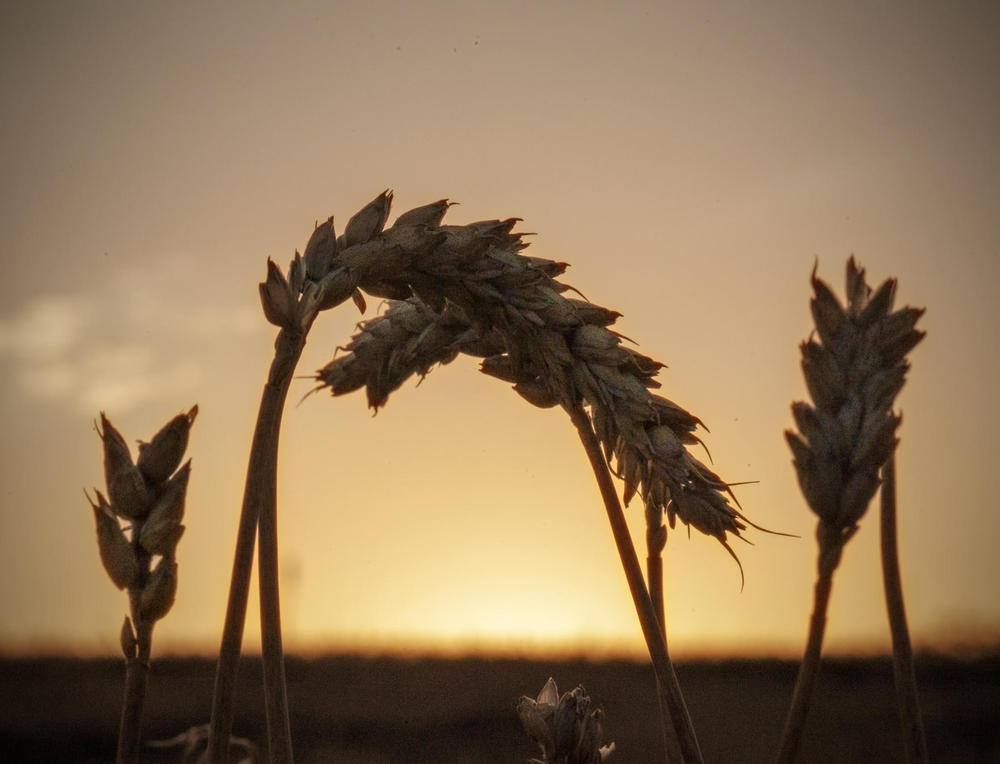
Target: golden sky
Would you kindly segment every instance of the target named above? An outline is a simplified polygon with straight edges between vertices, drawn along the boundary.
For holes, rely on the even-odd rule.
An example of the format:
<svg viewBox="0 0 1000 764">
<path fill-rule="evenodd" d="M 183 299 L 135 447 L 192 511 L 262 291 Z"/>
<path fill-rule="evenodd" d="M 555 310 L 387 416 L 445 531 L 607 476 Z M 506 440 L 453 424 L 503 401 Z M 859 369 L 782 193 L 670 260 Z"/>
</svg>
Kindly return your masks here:
<svg viewBox="0 0 1000 764">
<path fill-rule="evenodd" d="M 737 493 L 751 519 L 801 539 L 747 533 L 754 546 L 737 544 L 747 581 L 717 542 L 677 529 L 667 546 L 668 629 L 678 653 L 800 650 L 811 602 L 814 522 L 799 494 L 782 431 L 791 425 L 789 403 L 804 396 L 797 346 L 810 332 L 809 274 L 818 258 L 820 275 L 841 292 L 845 259 L 855 253 L 874 283 L 898 276 L 898 302 L 928 307 L 905 391 L 899 456 L 901 556 L 910 623 L 916 644 L 1000 631 L 998 519 L 990 475 L 997 461 L 997 285 L 1000 281 L 1000 13 L 993 3 L 758 3 L 423 3 L 167 4 L 37 2 L 0 5 L 0 131 L 4 192 L 0 213 L 0 443 L 0 650 L 44 645 L 113 652 L 126 601 L 100 569 L 84 487 L 101 485 L 101 453 L 91 422 L 102 409 L 130 441 L 150 437 L 170 416 L 199 403 L 177 603 L 157 629 L 155 650 L 218 648 L 249 440 L 275 332 L 260 313 L 257 291 L 269 255 L 284 263 L 330 213 L 342 222 L 386 186 L 396 190 L 396 212 L 446 196 L 456 201 L 449 222 L 521 216 L 535 255 L 572 263 L 565 279 L 593 300 L 625 314 L 617 327 L 669 367 L 660 374 L 664 394 L 705 420 L 715 469 L 730 481 L 757 480 Z M 640 633 L 587 461 L 565 414 L 533 409 L 466 358 L 403 387 L 373 419 L 361 395 L 299 399 L 312 385 L 306 378 L 293 385 L 283 433 L 279 488 L 284 613 L 288 648 L 373 647 L 642 650 Z M 830 649 L 888 646 L 873 509 L 847 550 L 835 582 L 827 642 Z M 347 304 L 318 321 L 299 370 L 304 376 L 328 362 L 360 317 Z M 629 509 L 642 550 L 641 506 Z M 246 642 L 258 639 L 252 606 Z"/>
</svg>

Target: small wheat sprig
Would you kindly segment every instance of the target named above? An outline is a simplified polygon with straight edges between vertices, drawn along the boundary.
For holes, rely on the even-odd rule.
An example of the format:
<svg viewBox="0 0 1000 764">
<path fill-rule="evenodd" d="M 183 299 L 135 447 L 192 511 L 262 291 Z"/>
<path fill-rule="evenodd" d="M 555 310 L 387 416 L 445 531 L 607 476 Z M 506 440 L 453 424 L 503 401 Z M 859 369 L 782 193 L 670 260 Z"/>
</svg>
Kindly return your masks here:
<svg viewBox="0 0 1000 764">
<path fill-rule="evenodd" d="M 791 409 L 799 432 L 786 431 L 801 489 L 811 510 L 818 516 L 823 535 L 831 536 L 826 543 L 833 550 L 853 534 L 879 485 L 879 471 L 897 444 L 896 431 L 902 418 L 891 411 L 895 398 L 904 384 L 909 365 L 905 356 L 925 335 L 914 327 L 924 310 L 908 307 L 892 312 L 896 281 L 888 278 L 874 293 L 865 281 L 865 274 L 851 257 L 847 265 L 847 307 L 843 306 L 830 288 L 813 273 L 812 284 L 815 294 L 810 304 L 817 335 L 801 344 L 803 374 L 813 403 L 795 402 Z"/>
<path fill-rule="evenodd" d="M 816 335 L 801 344 L 802 368 L 812 403 L 796 402 L 791 408 L 798 431 L 785 431 L 802 492 L 811 510 L 817 515 L 818 571 L 807 645 L 777 759 L 785 764 L 796 760 L 820 657 L 832 581 L 844 547 L 856 530 L 884 476 L 883 501 L 888 487 L 894 494 L 892 462 L 901 417 L 891 411 L 896 397 L 904 385 L 909 366 L 906 356 L 925 335 L 914 327 L 924 310 L 910 307 L 893 310 L 896 281 L 890 278 L 874 291 L 867 285 L 864 272 L 851 256 L 846 266 L 846 307 L 814 271 L 811 278 L 814 295 L 810 304 Z M 894 648 L 898 658 L 898 628 L 893 626 Z M 901 592 L 896 605 L 890 604 L 891 621 L 894 608 L 902 609 Z M 883 552 L 893 541 L 883 536 Z"/>
<path fill-rule="evenodd" d="M 555 680 L 550 677 L 536 698 L 521 696 L 516 707 L 518 716 L 526 733 L 537 743 L 542 753 L 543 759 L 529 759 L 527 764 L 600 764 L 608 759 L 615 750 L 615 743 L 602 745 L 603 731 L 603 710 L 595 707 L 582 685 L 560 696 Z"/>
<path fill-rule="evenodd" d="M 126 686 L 119 732 L 117 762 L 139 761 L 141 722 L 147 683 L 154 625 L 167 614 L 173 605 L 177 584 L 176 548 L 185 528 L 182 523 L 190 470 L 190 459 L 181 466 L 191 427 L 199 409 L 195 407 L 171 419 L 148 443 L 140 441 L 138 456 L 134 461 L 125 439 L 102 412 L 100 426 L 95 428 L 102 440 L 107 497 L 95 488 L 95 499 L 89 499 L 94 514 L 100 558 L 111 582 L 128 593 L 129 613 L 124 619 L 119 635 L 121 649 L 126 661 Z"/>
</svg>

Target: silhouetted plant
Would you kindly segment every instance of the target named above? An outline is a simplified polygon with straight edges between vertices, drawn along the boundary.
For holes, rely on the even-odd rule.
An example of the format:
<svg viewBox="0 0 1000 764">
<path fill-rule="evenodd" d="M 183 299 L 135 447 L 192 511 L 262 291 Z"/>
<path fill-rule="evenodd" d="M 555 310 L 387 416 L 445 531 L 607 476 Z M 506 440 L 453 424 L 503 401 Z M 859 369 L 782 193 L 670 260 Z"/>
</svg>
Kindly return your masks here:
<svg viewBox="0 0 1000 764">
<path fill-rule="evenodd" d="M 602 746 L 603 730 L 603 710 L 594 707 L 582 685 L 560 696 L 555 681 L 550 677 L 536 698 L 522 696 L 517 704 L 517 714 L 526 732 L 539 746 L 543 754 L 543 759 L 530 759 L 528 764 L 600 764 L 608 759 L 615 749 L 614 743 Z"/>
<path fill-rule="evenodd" d="M 127 442 L 102 412 L 100 427 L 95 426 L 102 440 L 107 497 L 95 488 L 95 499 L 89 499 L 94 514 L 100 558 L 111 582 L 128 593 L 129 609 L 120 631 L 120 646 L 126 661 L 126 685 L 119 732 L 117 759 L 119 763 L 139 761 L 142 716 L 150 661 L 154 625 L 167 614 L 173 605 L 177 584 L 176 547 L 184 531 L 182 522 L 190 469 L 190 460 L 178 469 L 187 446 L 189 432 L 198 410 L 195 405 L 190 411 L 172 418 L 148 443 L 140 442 L 138 456 L 134 462 Z"/>
<path fill-rule="evenodd" d="M 891 411 L 896 397 L 904 384 L 909 365 L 905 356 L 925 335 L 914 327 L 924 310 L 908 307 L 892 312 L 897 281 L 888 278 L 873 294 L 865 279 L 865 273 L 851 257 L 846 268 L 847 306 L 843 306 L 829 287 L 812 273 L 814 296 L 810 304 L 816 335 L 801 344 L 803 374 L 813 403 L 795 402 L 791 408 L 799 432 L 785 431 L 802 492 L 810 509 L 817 515 L 818 571 L 809 636 L 777 760 L 789 764 L 796 759 L 819 661 L 832 582 L 844 546 L 852 538 L 881 482 L 883 502 L 883 532 L 883 555 L 901 711 L 904 715 L 908 757 L 912 761 L 926 761 L 927 755 L 916 702 L 916 692 L 895 552 L 895 496 L 893 459 L 901 417 Z"/>
</svg>

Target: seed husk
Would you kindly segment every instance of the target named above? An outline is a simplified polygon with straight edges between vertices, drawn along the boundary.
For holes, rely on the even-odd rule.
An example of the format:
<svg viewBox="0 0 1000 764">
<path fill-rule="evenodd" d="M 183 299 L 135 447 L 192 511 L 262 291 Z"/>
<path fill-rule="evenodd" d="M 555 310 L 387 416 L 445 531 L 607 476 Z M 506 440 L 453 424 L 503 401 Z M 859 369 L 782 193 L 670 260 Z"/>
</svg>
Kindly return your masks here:
<svg viewBox="0 0 1000 764">
<path fill-rule="evenodd" d="M 182 533 L 181 526 L 185 508 L 186 492 L 190 474 L 191 463 L 189 459 L 165 485 L 156 503 L 143 524 L 139 539 L 140 544 L 151 555 L 169 555 L 173 553 Z"/>
<path fill-rule="evenodd" d="M 268 273 L 265 282 L 259 283 L 259 289 L 262 306 L 266 319 L 271 323 L 279 327 L 285 327 L 293 324 L 293 318 L 295 314 L 295 301 L 288 281 L 277 265 L 269 258 L 267 262 Z"/>
<path fill-rule="evenodd" d="M 140 443 L 137 466 L 149 483 L 156 485 L 164 482 L 174 473 L 182 459 L 188 443 L 190 429 L 198 413 L 198 408 L 196 404 L 186 413 L 179 414 L 173 418 L 147 443 Z"/>
<path fill-rule="evenodd" d="M 303 258 L 305 265 L 306 277 L 315 282 L 321 281 L 330 271 L 339 252 L 336 234 L 334 228 L 334 219 L 331 215 L 328 220 L 316 226 L 306 246 Z"/>
<path fill-rule="evenodd" d="M 164 617 L 172 607 L 175 598 L 177 585 L 177 564 L 171 557 L 162 557 L 152 571 L 140 595 L 140 617 L 145 621 L 154 622 Z"/>
<path fill-rule="evenodd" d="M 106 489 L 110 491 L 110 487 L 114 482 L 116 477 L 132 467 L 133 463 L 130 451 L 126 441 L 120 433 L 107 418 L 104 412 L 100 412 L 101 423 L 100 427 L 94 426 L 102 440 Z"/>
<path fill-rule="evenodd" d="M 392 191 L 387 189 L 366 205 L 348 221 L 343 234 L 343 243 L 345 248 L 366 242 L 382 232 L 388 217 L 393 195 Z"/>
<path fill-rule="evenodd" d="M 145 516 L 151 508 L 154 498 L 154 494 L 138 468 L 130 465 L 128 468 L 118 473 L 108 487 L 109 496 L 114 514 L 127 518 L 139 518 Z"/>
<path fill-rule="evenodd" d="M 139 576 L 139 565 L 132 547 L 117 519 L 112 514 L 110 506 L 105 498 L 99 491 L 95 491 L 97 501 L 90 500 L 95 520 L 99 556 L 106 571 L 113 584 L 120 590 L 132 586 Z"/>
</svg>

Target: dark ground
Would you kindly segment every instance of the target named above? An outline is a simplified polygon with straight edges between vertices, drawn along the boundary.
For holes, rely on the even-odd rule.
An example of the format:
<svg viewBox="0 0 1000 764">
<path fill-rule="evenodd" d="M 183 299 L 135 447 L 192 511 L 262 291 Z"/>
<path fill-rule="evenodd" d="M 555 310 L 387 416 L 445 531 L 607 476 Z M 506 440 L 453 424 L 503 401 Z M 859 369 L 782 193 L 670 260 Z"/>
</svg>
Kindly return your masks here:
<svg viewBox="0 0 1000 764">
<path fill-rule="evenodd" d="M 297 762 L 397 764 L 433 762 L 520 763 L 538 752 L 521 730 L 513 708 L 520 694 L 535 695 L 551 674 L 563 691 L 581 683 L 605 710 L 607 737 L 619 746 L 611 761 L 626 764 L 662 761 L 654 679 L 648 665 L 623 661 L 398 658 L 339 656 L 308 660 L 290 658 L 286 664 Z M 122 660 L 0 659 L 0 760 L 21 762 L 112 762 L 123 682 Z M 677 670 L 707 763 L 769 761 L 774 752 L 791 695 L 797 664 L 773 659 L 679 662 Z M 889 658 L 823 660 L 801 761 L 808 762 L 874 762 L 886 764 L 903 761 Z M 1000 656 L 971 659 L 919 656 L 917 674 L 932 762 L 1000 762 Z M 146 710 L 145 739 L 167 738 L 209 719 L 215 660 L 183 658 L 154 659 Z M 236 734 L 260 740 L 264 725 L 259 660 L 246 657 L 241 665 Z"/>
</svg>

